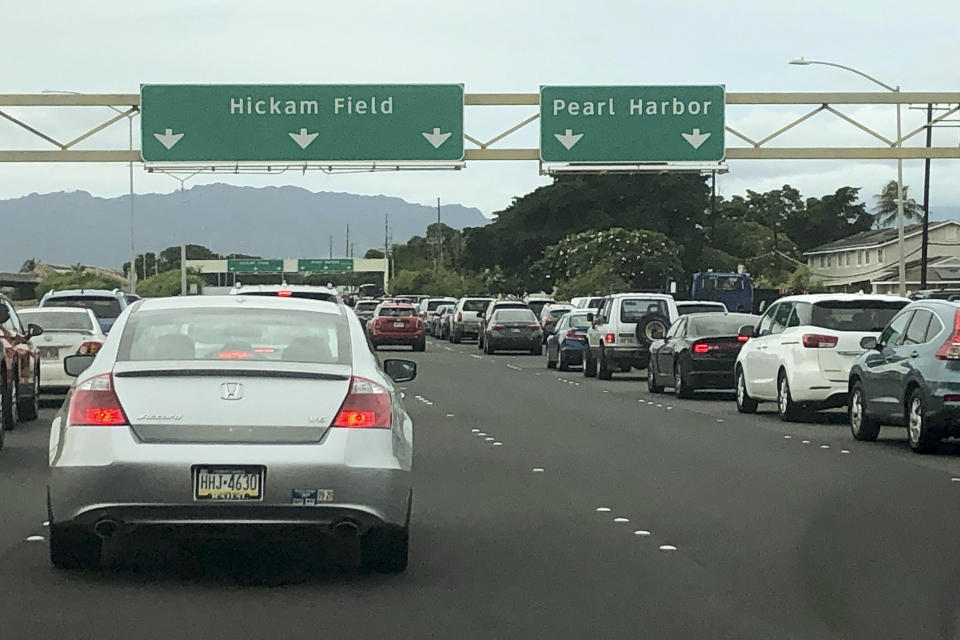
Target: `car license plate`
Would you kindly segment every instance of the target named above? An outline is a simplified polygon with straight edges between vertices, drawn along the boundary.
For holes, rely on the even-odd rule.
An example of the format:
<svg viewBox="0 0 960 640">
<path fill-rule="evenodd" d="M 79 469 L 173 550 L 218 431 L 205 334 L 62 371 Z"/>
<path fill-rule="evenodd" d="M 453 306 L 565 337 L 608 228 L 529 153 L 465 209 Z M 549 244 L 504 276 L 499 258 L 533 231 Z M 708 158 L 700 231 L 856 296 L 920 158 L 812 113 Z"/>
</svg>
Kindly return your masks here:
<svg viewBox="0 0 960 640">
<path fill-rule="evenodd" d="M 515 328 L 510 330 L 512 331 L 510 332 L 515 333 L 521 333 L 521 329 L 517 328 Z"/>
<path fill-rule="evenodd" d="M 40 359 L 45 360 L 55 360 L 59 359 L 59 347 L 39 347 L 38 352 Z"/>
<path fill-rule="evenodd" d="M 393 325 L 396 328 L 403 328 L 405 325 L 405 323 L 403 322 L 394 322 Z"/>
<path fill-rule="evenodd" d="M 194 492 L 195 500 L 228 501 L 258 500 L 262 499 L 262 494 L 264 475 L 264 466 L 225 467 L 200 466 L 194 468 Z"/>
</svg>

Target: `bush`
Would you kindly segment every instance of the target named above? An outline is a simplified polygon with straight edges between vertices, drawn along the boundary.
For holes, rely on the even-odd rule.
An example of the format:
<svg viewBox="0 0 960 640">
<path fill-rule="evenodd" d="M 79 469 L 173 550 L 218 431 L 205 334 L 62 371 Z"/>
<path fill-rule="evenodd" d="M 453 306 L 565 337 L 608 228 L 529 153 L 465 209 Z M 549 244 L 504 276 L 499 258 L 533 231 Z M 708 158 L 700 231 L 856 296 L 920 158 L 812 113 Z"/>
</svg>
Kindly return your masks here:
<svg viewBox="0 0 960 640">
<path fill-rule="evenodd" d="M 53 290 L 84 289 L 106 289 L 110 290 L 121 287 L 125 282 L 121 277 L 104 275 L 83 271 L 74 271 L 67 273 L 59 273 L 46 276 L 36 287 L 36 296 L 39 300 L 47 292 Z"/>
<path fill-rule="evenodd" d="M 180 295 L 181 291 L 181 274 L 179 270 L 172 270 L 163 272 L 140 281 L 137 286 L 137 294 L 146 297 L 164 297 Z M 189 284 L 197 284 L 198 291 L 202 291 L 205 282 L 196 270 L 188 269 L 187 281 L 189 290 Z"/>
</svg>

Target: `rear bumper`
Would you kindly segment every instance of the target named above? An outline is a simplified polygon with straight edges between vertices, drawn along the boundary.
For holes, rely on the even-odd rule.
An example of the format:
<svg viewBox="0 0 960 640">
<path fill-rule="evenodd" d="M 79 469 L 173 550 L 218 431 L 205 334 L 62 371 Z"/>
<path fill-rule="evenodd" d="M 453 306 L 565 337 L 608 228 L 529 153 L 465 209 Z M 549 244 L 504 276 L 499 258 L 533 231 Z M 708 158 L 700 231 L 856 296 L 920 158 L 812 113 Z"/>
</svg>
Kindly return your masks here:
<svg viewBox="0 0 960 640">
<path fill-rule="evenodd" d="M 521 350 L 526 350 L 538 348 L 542 346 L 542 335 L 538 333 L 531 336 L 525 336 L 521 338 L 503 337 L 490 334 L 485 335 L 485 339 L 490 348 L 508 350 L 512 349 Z"/>
<path fill-rule="evenodd" d="M 424 333 L 408 334 L 377 334 L 371 337 L 371 341 L 375 346 L 384 345 L 411 345 L 424 339 Z"/>
<path fill-rule="evenodd" d="M 813 360 L 812 362 L 807 362 L 788 370 L 791 399 L 796 402 L 827 408 L 845 406 L 848 398 L 849 384 L 846 378 L 842 380 L 831 380 L 826 378 L 821 371 L 817 361 Z"/>
<path fill-rule="evenodd" d="M 608 361 L 619 366 L 629 365 L 635 368 L 642 369 L 647 367 L 649 363 L 649 351 L 647 347 L 634 346 L 628 347 L 604 346 L 603 351 Z"/>
<path fill-rule="evenodd" d="M 692 385 L 701 388 L 731 388 L 735 387 L 734 370 L 736 354 L 729 358 L 695 358 L 691 357 L 687 374 L 688 379 Z"/>
<path fill-rule="evenodd" d="M 461 336 L 468 335 L 477 336 L 479 329 L 479 322 L 472 322 L 462 321 L 462 322 L 453 322 L 453 331 Z"/>
<path fill-rule="evenodd" d="M 69 388 L 73 383 L 75 379 L 66 375 L 63 366 L 63 361 L 59 359 L 58 360 L 40 361 L 40 389 L 44 390 Z"/>
</svg>

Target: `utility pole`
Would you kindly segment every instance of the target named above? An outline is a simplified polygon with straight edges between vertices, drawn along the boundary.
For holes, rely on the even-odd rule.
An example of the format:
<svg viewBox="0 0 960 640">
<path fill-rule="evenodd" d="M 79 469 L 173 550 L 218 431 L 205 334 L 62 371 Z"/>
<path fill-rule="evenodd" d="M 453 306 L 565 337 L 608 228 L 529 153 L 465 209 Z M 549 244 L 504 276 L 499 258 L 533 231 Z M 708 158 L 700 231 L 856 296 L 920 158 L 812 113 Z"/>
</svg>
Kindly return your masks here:
<svg viewBox="0 0 960 640">
<path fill-rule="evenodd" d="M 329 237 L 329 258 L 333 259 L 333 236 L 332 233 Z"/>
<path fill-rule="evenodd" d="M 438 252 L 438 270 L 443 266 L 443 235 L 441 225 L 441 218 L 440 199 L 438 196 L 437 201 L 437 222 L 438 244 L 439 249 Z"/>
<path fill-rule="evenodd" d="M 383 281 L 384 295 L 388 294 L 389 279 L 389 214 L 385 214 L 385 233 L 384 256 L 384 272 Z"/>
<path fill-rule="evenodd" d="M 180 253 L 181 257 L 181 295 L 183 296 L 187 295 L 187 278 L 186 255 L 186 244 L 181 244 L 181 249 Z"/>
<path fill-rule="evenodd" d="M 931 161 L 929 157 L 925 159 L 925 172 L 924 177 L 923 200 L 922 238 L 921 261 L 921 282 L 920 289 L 926 289 L 927 285 L 928 248 L 929 206 L 930 175 L 931 167 Z M 927 109 L 926 142 L 927 149 L 932 146 L 932 127 L 931 123 L 933 112 L 933 105 L 928 102 Z"/>
<path fill-rule="evenodd" d="M 346 226 L 345 255 L 345 257 L 350 257 L 350 226 L 348 223 Z"/>
</svg>

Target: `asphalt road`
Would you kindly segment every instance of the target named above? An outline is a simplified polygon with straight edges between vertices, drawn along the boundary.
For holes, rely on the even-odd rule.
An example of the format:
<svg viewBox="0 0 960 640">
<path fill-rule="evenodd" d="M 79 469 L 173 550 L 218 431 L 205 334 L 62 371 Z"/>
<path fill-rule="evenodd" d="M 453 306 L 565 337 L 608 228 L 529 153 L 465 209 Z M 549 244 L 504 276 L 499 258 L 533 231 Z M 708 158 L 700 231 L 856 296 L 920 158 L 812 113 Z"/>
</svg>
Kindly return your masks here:
<svg viewBox="0 0 960 640">
<path fill-rule="evenodd" d="M 11 432 L 0 458 L 0 638 L 487 638 L 905 638 L 960 638 L 960 447 L 949 443 L 929 457 L 909 453 L 901 430 L 885 429 L 879 443 L 854 443 L 840 412 L 822 414 L 814 424 L 783 424 L 767 406 L 756 416 L 738 415 L 731 394 L 710 393 L 691 400 L 647 393 L 641 375 L 617 374 L 609 383 L 545 369 L 544 359 L 525 355 L 482 356 L 474 345 L 431 342 L 423 355 L 397 350 L 421 363 L 419 379 L 405 386 L 406 403 L 416 422 L 415 488 L 410 569 L 396 577 L 355 572 L 356 549 L 308 542 L 292 543 L 164 545 L 162 540 L 109 548 L 104 568 L 89 572 L 56 572 L 47 560 L 44 500 L 47 430 L 57 402 L 49 403 L 37 421 Z"/>
</svg>

